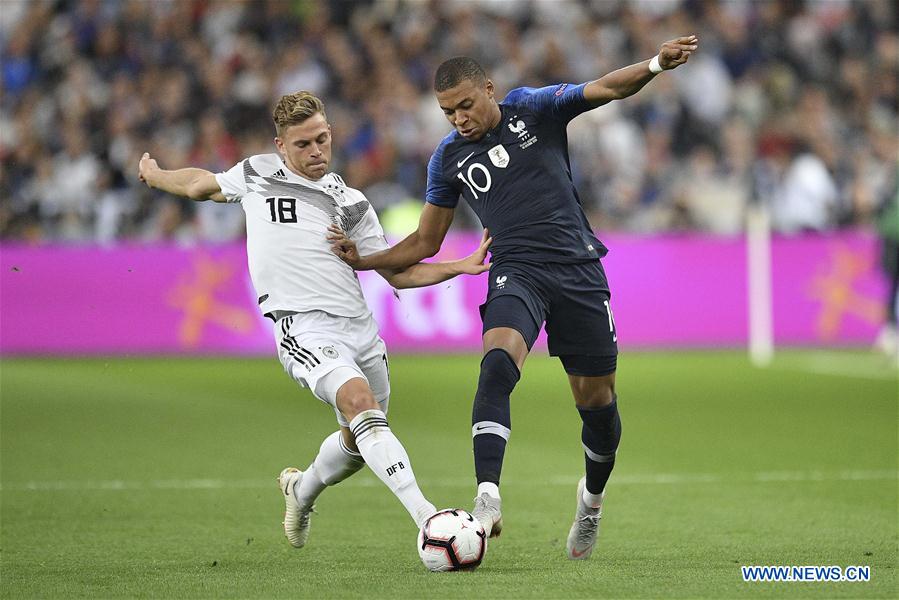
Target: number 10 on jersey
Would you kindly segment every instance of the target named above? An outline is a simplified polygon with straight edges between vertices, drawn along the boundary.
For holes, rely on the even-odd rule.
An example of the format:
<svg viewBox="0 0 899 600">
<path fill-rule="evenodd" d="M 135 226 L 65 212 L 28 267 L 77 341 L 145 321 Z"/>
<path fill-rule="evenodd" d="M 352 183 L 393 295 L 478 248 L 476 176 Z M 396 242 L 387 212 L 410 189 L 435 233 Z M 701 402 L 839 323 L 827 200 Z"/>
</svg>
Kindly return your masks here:
<svg viewBox="0 0 899 600">
<path fill-rule="evenodd" d="M 479 198 L 476 190 L 483 193 L 489 191 L 492 183 L 492 179 L 490 173 L 485 166 L 479 163 L 472 163 L 467 170 L 467 179 L 461 172 L 457 174 L 457 178 L 464 182 L 468 187 L 475 199 Z M 482 173 L 478 178 L 483 177 L 484 181 L 481 185 L 475 178 L 475 173 Z"/>
</svg>

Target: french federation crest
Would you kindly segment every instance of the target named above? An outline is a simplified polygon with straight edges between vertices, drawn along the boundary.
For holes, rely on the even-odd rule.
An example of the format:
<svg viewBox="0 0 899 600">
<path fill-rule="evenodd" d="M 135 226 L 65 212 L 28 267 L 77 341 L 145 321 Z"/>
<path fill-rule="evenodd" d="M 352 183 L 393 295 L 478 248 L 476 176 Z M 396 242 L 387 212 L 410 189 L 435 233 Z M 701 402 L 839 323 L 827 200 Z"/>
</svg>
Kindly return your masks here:
<svg viewBox="0 0 899 600">
<path fill-rule="evenodd" d="M 503 145 L 500 144 L 495 146 L 488 151 L 488 155 L 493 165 L 499 168 L 504 168 L 510 163 L 510 156 Z"/>
</svg>

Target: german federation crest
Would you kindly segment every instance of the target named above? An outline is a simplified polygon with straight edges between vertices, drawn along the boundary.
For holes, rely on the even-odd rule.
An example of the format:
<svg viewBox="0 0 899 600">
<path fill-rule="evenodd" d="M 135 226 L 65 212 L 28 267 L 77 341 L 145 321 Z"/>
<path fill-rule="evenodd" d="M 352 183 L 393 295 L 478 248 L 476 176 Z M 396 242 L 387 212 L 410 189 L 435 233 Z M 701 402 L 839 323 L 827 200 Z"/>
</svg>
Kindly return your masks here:
<svg viewBox="0 0 899 600">
<path fill-rule="evenodd" d="M 495 146 L 488 151 L 488 155 L 493 165 L 499 168 L 505 168 L 509 163 L 510 159 L 509 155 L 504 146 L 500 144 Z"/>
</svg>

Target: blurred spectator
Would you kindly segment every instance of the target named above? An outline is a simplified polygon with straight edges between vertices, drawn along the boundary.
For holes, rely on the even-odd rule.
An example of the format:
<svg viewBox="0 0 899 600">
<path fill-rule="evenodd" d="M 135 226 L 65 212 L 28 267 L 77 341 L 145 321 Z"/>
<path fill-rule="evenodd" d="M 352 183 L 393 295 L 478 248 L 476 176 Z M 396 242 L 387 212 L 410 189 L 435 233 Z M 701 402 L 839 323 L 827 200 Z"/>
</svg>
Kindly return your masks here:
<svg viewBox="0 0 899 600">
<path fill-rule="evenodd" d="M 696 32 L 703 44 L 687 68 L 659 77 L 637 96 L 580 116 L 570 125 L 572 171 L 588 216 L 597 228 L 642 231 L 697 229 L 725 235 L 739 232 L 750 196 L 769 202 L 776 228 L 788 233 L 873 223 L 895 177 L 899 78 L 899 10 L 894 2 L 855 0 L 776 2 L 669 0 L 369 0 L 357 2 L 317 2 L 313 0 L 78 0 L 4 0 L 0 16 L 0 227 L 3 239 L 79 242 L 123 240 L 227 241 L 243 235 L 238 213 L 188 205 L 138 186 L 133 171 L 143 150 L 170 157 L 166 169 L 198 163 L 213 171 L 226 169 L 243 156 L 272 150 L 273 128 L 263 125 L 280 94 L 306 88 L 324 98 L 340 149 L 333 162 L 350 184 L 368 192 L 378 211 L 395 210 L 400 230 L 424 195 L 427 158 L 450 128 L 432 96 L 431 80 L 436 64 L 457 53 L 474 55 L 495 77 L 499 98 L 515 86 L 585 81 L 651 56 L 664 39 Z M 462 210 L 453 226 L 477 227 L 470 211 Z"/>
<path fill-rule="evenodd" d="M 714 148 L 707 146 L 699 146 L 691 153 L 689 162 L 685 165 L 675 186 L 673 199 L 683 218 L 683 226 L 692 229 L 700 229 L 721 234 L 736 234 L 742 230 L 743 214 L 748 201 L 749 192 L 747 184 L 739 172 L 728 172 L 725 165 L 718 161 Z"/>
<path fill-rule="evenodd" d="M 97 183 L 97 202 L 96 207 L 95 240 L 102 244 L 110 244 L 121 238 L 126 237 L 128 224 L 135 215 L 137 208 L 135 189 L 125 184 L 124 178 L 108 169 L 103 169 L 99 175 Z"/>
<path fill-rule="evenodd" d="M 40 161 L 37 176 L 36 198 L 41 216 L 47 223 L 55 225 L 55 237 L 70 241 L 90 241 L 90 228 L 92 216 L 92 205 L 97 199 L 97 184 L 100 174 L 101 164 L 97 157 L 90 151 L 86 131 L 73 124 L 67 127 L 62 135 L 64 145 L 62 150 L 55 155 L 52 161 Z"/>
<path fill-rule="evenodd" d="M 775 229 L 790 233 L 807 230 L 825 230 L 834 223 L 838 193 L 835 183 L 823 161 L 813 153 L 805 152 L 796 156 L 788 167 L 781 183 L 769 201 L 772 208 L 772 223 Z"/>
</svg>

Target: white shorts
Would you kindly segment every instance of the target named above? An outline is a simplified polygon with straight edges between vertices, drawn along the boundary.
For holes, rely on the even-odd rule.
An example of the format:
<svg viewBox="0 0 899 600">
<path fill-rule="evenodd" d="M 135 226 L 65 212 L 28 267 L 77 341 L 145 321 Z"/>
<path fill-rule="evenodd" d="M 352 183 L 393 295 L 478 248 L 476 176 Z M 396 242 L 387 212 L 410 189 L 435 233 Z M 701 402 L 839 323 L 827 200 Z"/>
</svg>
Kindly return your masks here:
<svg viewBox="0 0 899 600">
<path fill-rule="evenodd" d="M 317 398 L 333 407 L 340 425 L 347 428 L 348 422 L 336 407 L 336 395 L 339 388 L 350 379 L 360 377 L 367 381 L 375 399 L 386 415 L 390 393 L 388 363 L 385 344 L 380 337 L 376 323 L 371 315 L 351 318 L 337 316 L 321 311 L 310 311 L 284 317 L 275 323 L 274 329 L 278 347 L 279 358 L 285 370 L 300 386 L 309 388 Z"/>
</svg>

